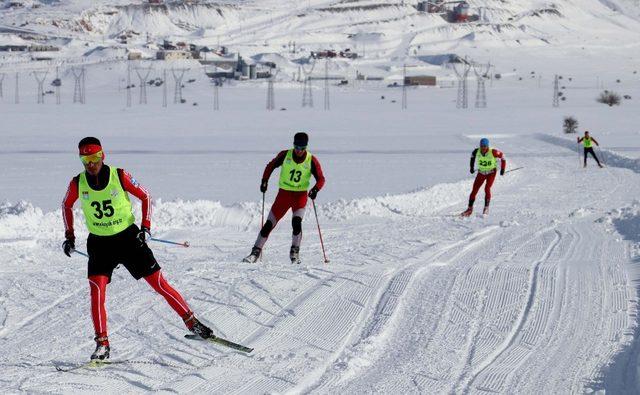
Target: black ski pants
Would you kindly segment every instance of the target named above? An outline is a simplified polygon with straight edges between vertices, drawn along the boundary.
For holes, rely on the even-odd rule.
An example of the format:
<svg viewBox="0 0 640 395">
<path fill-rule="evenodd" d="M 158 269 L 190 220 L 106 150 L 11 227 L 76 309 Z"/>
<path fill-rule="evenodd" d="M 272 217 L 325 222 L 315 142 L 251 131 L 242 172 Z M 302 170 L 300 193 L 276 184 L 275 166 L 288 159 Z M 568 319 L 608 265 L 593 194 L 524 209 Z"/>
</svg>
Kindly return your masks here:
<svg viewBox="0 0 640 395">
<path fill-rule="evenodd" d="M 600 162 L 595 153 L 593 147 L 586 148 L 585 146 L 584 151 L 584 165 L 586 166 L 587 159 L 587 155 L 589 152 L 596 161 L 599 166 L 600 164 Z"/>
</svg>

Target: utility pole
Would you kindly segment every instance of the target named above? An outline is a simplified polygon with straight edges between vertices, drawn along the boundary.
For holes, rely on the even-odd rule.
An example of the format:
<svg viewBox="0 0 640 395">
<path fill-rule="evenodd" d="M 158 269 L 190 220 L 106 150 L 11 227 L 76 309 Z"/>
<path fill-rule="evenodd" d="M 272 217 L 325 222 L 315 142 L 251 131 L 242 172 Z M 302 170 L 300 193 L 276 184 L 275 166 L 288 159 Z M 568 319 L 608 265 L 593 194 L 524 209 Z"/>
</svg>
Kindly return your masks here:
<svg viewBox="0 0 640 395">
<path fill-rule="evenodd" d="M 325 62 L 324 93 L 324 110 L 326 111 L 330 110 L 330 105 L 329 86 L 329 79 L 328 70 L 329 62 L 330 62 L 329 58 L 326 58 Z"/>
<path fill-rule="evenodd" d="M 15 77 L 15 104 L 19 104 L 20 100 L 19 99 L 19 72 L 16 72 Z"/>
<path fill-rule="evenodd" d="M 453 69 L 457 76 L 458 80 L 457 98 L 456 103 L 456 107 L 465 109 L 468 108 L 467 78 L 471 67 L 469 63 L 465 60 L 459 70 L 457 64 L 458 63 L 452 63 Z"/>
<path fill-rule="evenodd" d="M 146 90 L 147 82 L 149 75 L 151 71 L 151 66 L 145 68 L 136 68 L 136 74 L 138 75 L 140 86 L 140 91 L 139 104 L 147 104 L 147 95 Z"/>
<path fill-rule="evenodd" d="M 559 107 L 559 78 L 557 74 L 556 74 L 554 78 L 554 89 L 552 105 L 554 107 Z"/>
<path fill-rule="evenodd" d="M 44 80 L 45 80 L 48 73 L 48 71 L 41 72 L 37 71 L 33 71 L 32 73 L 36 81 L 37 85 L 37 103 L 40 104 L 44 104 Z"/>
<path fill-rule="evenodd" d="M 403 74 L 402 95 L 402 107 L 400 107 L 404 110 L 407 109 L 407 83 L 406 68 L 406 64 L 404 64 L 403 67 Z"/>
<path fill-rule="evenodd" d="M 312 61 L 311 67 L 308 71 L 301 65 L 301 69 L 304 74 L 305 78 L 304 79 L 303 90 L 302 103 L 302 107 L 308 107 L 313 108 L 313 95 L 311 81 L 310 77 L 315 67 L 316 63 L 315 57 Z"/>
<path fill-rule="evenodd" d="M 485 83 L 485 79 L 488 74 L 489 70 L 491 66 L 490 63 L 483 65 L 475 63 L 473 65 L 473 70 L 477 80 L 477 86 L 475 104 L 475 108 L 486 108 L 487 106 L 486 92 Z"/>
</svg>

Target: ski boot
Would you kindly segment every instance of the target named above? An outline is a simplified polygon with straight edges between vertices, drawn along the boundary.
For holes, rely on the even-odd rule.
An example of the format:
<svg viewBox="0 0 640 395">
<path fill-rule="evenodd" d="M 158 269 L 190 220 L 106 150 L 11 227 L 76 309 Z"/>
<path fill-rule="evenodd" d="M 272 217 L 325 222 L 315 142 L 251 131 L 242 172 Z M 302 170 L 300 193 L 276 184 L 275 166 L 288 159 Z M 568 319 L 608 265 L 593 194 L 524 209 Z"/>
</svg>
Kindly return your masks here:
<svg viewBox="0 0 640 395">
<path fill-rule="evenodd" d="M 184 319 L 185 324 L 190 331 L 194 334 L 204 339 L 211 338 L 213 334 L 212 330 L 202 323 L 195 317 L 192 312 L 188 317 Z"/>
<path fill-rule="evenodd" d="M 483 210 L 483 216 L 487 216 L 489 213 L 489 206 L 485 206 Z"/>
<path fill-rule="evenodd" d="M 251 255 L 249 255 L 243 259 L 243 262 L 250 263 L 255 263 L 258 259 L 260 256 L 261 252 L 261 248 L 253 246 L 252 250 L 250 254 Z"/>
<path fill-rule="evenodd" d="M 601 168 L 605 167 L 602 165 L 603 164 L 598 163 L 598 166 Z"/>
<path fill-rule="evenodd" d="M 291 246 L 290 253 L 290 259 L 292 264 L 300 264 L 299 252 L 300 248 L 299 246 Z"/>
<path fill-rule="evenodd" d="M 95 337 L 94 339 L 96 342 L 96 349 L 90 357 L 91 361 L 103 361 L 109 359 L 110 355 L 110 348 L 107 335 L 100 337 Z"/>
<path fill-rule="evenodd" d="M 469 208 L 460 214 L 460 216 L 464 217 L 468 217 L 472 215 L 473 209 L 474 208 L 470 207 Z"/>
</svg>

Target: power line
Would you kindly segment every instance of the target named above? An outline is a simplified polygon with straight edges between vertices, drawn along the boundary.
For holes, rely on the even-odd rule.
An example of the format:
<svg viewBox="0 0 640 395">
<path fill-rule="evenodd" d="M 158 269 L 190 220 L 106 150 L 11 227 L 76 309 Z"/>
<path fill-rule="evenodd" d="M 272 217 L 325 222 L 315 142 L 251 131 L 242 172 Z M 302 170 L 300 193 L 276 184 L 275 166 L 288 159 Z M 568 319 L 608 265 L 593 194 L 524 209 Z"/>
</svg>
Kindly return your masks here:
<svg viewBox="0 0 640 395">
<path fill-rule="evenodd" d="M 135 70 L 137 75 L 138 75 L 140 87 L 139 85 L 140 92 L 139 99 L 139 104 L 147 104 L 147 93 L 146 91 L 147 81 L 151 71 L 151 66 L 144 68 L 136 68 Z"/>
<path fill-rule="evenodd" d="M 182 103 L 183 99 L 182 94 L 182 86 L 183 88 L 182 82 L 185 74 L 188 69 L 185 68 L 181 69 L 172 69 L 172 73 L 174 80 L 175 84 L 174 91 L 174 104 L 178 103 Z"/>
<path fill-rule="evenodd" d="M 404 110 L 407 109 L 407 82 L 406 69 L 407 67 L 405 63 L 403 66 L 403 74 L 402 95 L 402 104 L 401 108 Z"/>
<path fill-rule="evenodd" d="M 275 69 L 271 69 L 271 74 L 268 81 L 267 98 L 267 104 L 266 106 L 267 110 L 271 111 L 275 109 L 275 103 L 274 82 L 275 78 L 278 73 L 278 69 L 277 68 L 274 74 L 273 70 Z"/>
<path fill-rule="evenodd" d="M 461 66 L 461 70 L 459 70 L 457 64 L 461 63 L 451 63 L 454 71 L 456 73 L 458 80 L 458 86 L 456 104 L 456 108 L 468 108 L 468 100 L 467 79 L 471 66 L 465 59 Z"/>
<path fill-rule="evenodd" d="M 41 72 L 37 71 L 33 71 L 32 74 L 34 77 L 37 83 L 37 103 L 40 104 L 44 104 L 44 82 L 48 73 L 48 71 Z"/>
<path fill-rule="evenodd" d="M 554 89 L 552 105 L 554 107 L 559 107 L 559 96 L 560 98 L 559 89 L 559 76 L 556 74 L 554 78 Z"/>
<path fill-rule="evenodd" d="M 476 74 L 477 86 L 475 104 L 475 108 L 486 108 L 487 106 L 486 90 L 485 85 L 485 80 L 488 75 L 491 66 L 490 63 L 486 64 L 481 64 L 473 63 L 473 69 L 475 76 Z"/>
<path fill-rule="evenodd" d="M 15 77 L 15 100 L 14 98 L 15 104 L 19 104 L 20 100 L 19 99 L 19 72 L 16 72 Z"/>
<path fill-rule="evenodd" d="M 79 103 L 83 104 L 85 103 L 84 99 L 85 69 L 84 67 L 72 67 L 72 72 L 75 81 L 74 86 L 74 92 L 73 103 Z"/>
<path fill-rule="evenodd" d="M 163 104 L 162 106 L 166 108 L 167 106 L 167 73 L 165 68 L 163 71 Z"/>
<path fill-rule="evenodd" d="M 127 83 L 126 90 L 127 94 L 126 101 L 126 105 L 127 107 L 131 107 L 132 103 L 132 99 L 131 88 L 132 90 L 131 81 L 131 61 L 127 61 Z"/>
<path fill-rule="evenodd" d="M 56 100 L 56 104 L 59 105 L 61 104 L 61 80 L 59 74 L 59 66 L 56 66 L 56 72 L 55 85 L 54 83 L 55 88 Z"/>
<path fill-rule="evenodd" d="M 310 69 L 307 71 L 301 64 L 301 69 L 304 75 L 303 91 L 302 102 L 302 107 L 308 107 L 313 108 L 313 97 L 311 80 L 310 78 L 316 64 L 315 58 L 313 58 Z"/>
<path fill-rule="evenodd" d="M 329 82 L 329 78 L 328 71 L 330 59 L 326 57 L 325 62 L 325 75 L 324 80 L 325 78 L 324 85 L 324 110 L 326 111 L 330 110 L 330 103 Z"/>
</svg>

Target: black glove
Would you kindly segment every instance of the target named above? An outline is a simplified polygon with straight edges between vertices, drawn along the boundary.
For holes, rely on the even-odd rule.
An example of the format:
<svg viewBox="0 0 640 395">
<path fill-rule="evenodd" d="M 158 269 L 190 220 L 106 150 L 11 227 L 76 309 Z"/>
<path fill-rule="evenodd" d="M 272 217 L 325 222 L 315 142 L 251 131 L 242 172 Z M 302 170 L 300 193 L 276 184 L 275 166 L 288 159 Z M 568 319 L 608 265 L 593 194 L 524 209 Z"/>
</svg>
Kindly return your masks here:
<svg viewBox="0 0 640 395">
<path fill-rule="evenodd" d="M 475 169 L 474 168 L 470 168 L 470 173 L 473 174 L 475 173 Z"/>
<path fill-rule="evenodd" d="M 504 176 L 505 172 L 505 170 L 503 167 L 500 171 L 500 175 L 503 176 Z"/>
<path fill-rule="evenodd" d="M 260 190 L 263 194 L 264 193 L 267 191 L 268 185 L 268 181 L 266 180 L 262 180 L 260 186 Z"/>
<path fill-rule="evenodd" d="M 308 196 L 313 200 L 315 199 L 319 190 L 315 187 L 314 187 L 309 191 Z"/>
<path fill-rule="evenodd" d="M 142 226 L 136 237 L 140 244 L 141 245 L 145 245 L 147 236 L 151 237 L 150 230 L 150 229 L 144 226 Z"/>
<path fill-rule="evenodd" d="M 69 257 L 71 257 L 71 251 L 72 253 L 75 249 L 75 238 L 68 238 L 62 243 L 62 247 L 65 254 Z"/>
</svg>

